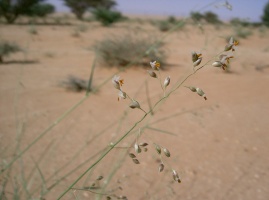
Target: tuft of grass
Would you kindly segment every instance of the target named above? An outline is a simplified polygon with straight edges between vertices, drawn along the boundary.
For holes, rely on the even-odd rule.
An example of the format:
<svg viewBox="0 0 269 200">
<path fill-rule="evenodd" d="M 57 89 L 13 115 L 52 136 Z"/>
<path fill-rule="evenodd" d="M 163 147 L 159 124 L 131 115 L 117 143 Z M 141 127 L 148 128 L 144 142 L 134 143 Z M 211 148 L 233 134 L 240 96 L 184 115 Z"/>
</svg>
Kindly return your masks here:
<svg viewBox="0 0 269 200">
<path fill-rule="evenodd" d="M 69 90 L 77 92 L 86 91 L 88 86 L 87 80 L 86 80 L 73 76 L 69 75 L 71 76 L 68 76 L 67 80 L 62 82 L 61 85 L 65 87 Z"/>
<path fill-rule="evenodd" d="M 156 25 L 160 31 L 165 32 L 171 29 L 172 25 L 170 22 L 165 20 L 166 21 L 159 21 L 155 23 L 155 27 Z"/>
<path fill-rule="evenodd" d="M 31 25 L 28 30 L 28 34 L 29 33 L 33 35 L 37 35 L 38 33 L 38 32 L 35 26 L 33 25 Z"/>
<path fill-rule="evenodd" d="M 157 40 L 151 37 L 147 36 L 136 36 L 132 34 L 127 34 L 123 35 L 117 36 L 112 36 L 96 43 L 93 48 L 98 56 L 98 60 L 102 63 L 108 66 L 126 66 L 131 64 L 134 65 L 138 65 L 140 64 L 145 65 L 154 60 L 158 60 L 159 62 L 164 63 L 166 58 L 165 52 L 162 48 L 165 43 L 159 43 L 155 46 Z M 141 55 L 151 48 L 152 46 L 153 48 L 148 54 L 144 55 L 142 59 L 137 60 L 137 58 L 141 58 Z"/>
<path fill-rule="evenodd" d="M 114 23 L 122 20 L 125 19 L 120 12 L 108 10 L 109 9 L 99 8 L 94 10 L 93 9 L 92 13 L 95 19 L 100 22 L 105 26 L 109 26 Z"/>
<path fill-rule="evenodd" d="M 18 44 L 8 42 L 6 41 L 0 41 L 0 63 L 3 63 L 3 56 L 7 56 L 13 53 L 15 53 L 23 50 L 17 45 Z"/>
<path fill-rule="evenodd" d="M 81 24 L 77 25 L 75 29 L 80 32 L 85 32 L 89 29 L 88 28 L 85 24 Z"/>
</svg>

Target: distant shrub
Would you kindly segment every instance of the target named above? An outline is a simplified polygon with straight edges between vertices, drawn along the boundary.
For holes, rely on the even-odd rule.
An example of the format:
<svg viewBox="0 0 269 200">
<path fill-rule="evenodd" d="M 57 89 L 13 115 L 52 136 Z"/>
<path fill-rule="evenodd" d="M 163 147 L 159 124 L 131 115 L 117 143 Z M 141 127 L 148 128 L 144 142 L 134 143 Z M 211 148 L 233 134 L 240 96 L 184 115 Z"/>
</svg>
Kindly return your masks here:
<svg viewBox="0 0 269 200">
<path fill-rule="evenodd" d="M 101 63 L 103 63 L 109 66 L 125 66 L 130 64 L 137 65 L 137 64 L 148 65 L 149 61 L 157 60 L 162 63 L 164 63 L 166 58 L 165 53 L 161 48 L 163 45 L 163 43 L 153 46 L 153 44 L 156 44 L 156 40 L 151 37 L 147 36 L 135 36 L 132 34 L 124 34 L 126 35 L 114 36 L 110 37 L 103 40 L 95 44 L 94 49 Z M 148 54 L 144 54 L 143 59 L 137 60 L 137 58 L 140 58 L 142 54 L 146 52 L 149 48 L 153 48 Z"/>
<path fill-rule="evenodd" d="M 35 26 L 33 25 L 31 25 L 28 30 L 29 33 L 33 35 L 37 35 L 38 33 L 38 32 Z"/>
<path fill-rule="evenodd" d="M 252 35 L 252 31 L 247 27 L 237 26 L 234 28 L 235 36 L 235 37 L 240 38 L 241 38 L 245 39 L 251 35 Z"/>
<path fill-rule="evenodd" d="M 100 22 L 105 26 L 108 26 L 114 23 L 124 19 L 124 18 L 120 12 L 110 10 L 102 8 L 99 8 L 94 10 L 93 9 L 92 13 L 96 20 Z"/>
<path fill-rule="evenodd" d="M 265 25 L 268 27 L 269 27 L 269 1 L 268 1 L 264 8 L 262 19 L 262 21 L 264 24 Z"/>
<path fill-rule="evenodd" d="M 169 16 L 167 20 L 169 23 L 175 24 L 177 21 L 177 19 L 173 16 Z"/>
<path fill-rule="evenodd" d="M 245 20 L 243 20 L 239 18 L 234 18 L 230 20 L 230 23 L 235 26 L 239 26 L 238 25 L 246 27 L 246 26 L 250 26 L 251 24 L 251 23 Z"/>
<path fill-rule="evenodd" d="M 168 21 L 160 20 L 162 21 L 158 21 L 154 23 L 155 25 L 156 26 L 157 26 L 159 30 L 164 32 L 169 30 L 172 26 L 170 22 L 169 24 L 169 21 Z"/>
<path fill-rule="evenodd" d="M 195 21 L 200 21 L 204 18 L 203 14 L 202 14 L 198 12 L 191 12 L 190 15 L 191 19 L 193 19 Z"/>
<path fill-rule="evenodd" d="M 209 12 L 204 13 L 203 17 L 206 21 L 207 22 L 213 24 L 221 23 L 221 22 L 218 17 L 218 15 L 214 13 L 209 11 Z"/>
<path fill-rule="evenodd" d="M 76 30 L 80 32 L 85 32 L 89 29 L 88 28 L 85 24 L 80 24 L 76 26 Z"/>
<path fill-rule="evenodd" d="M 55 12 L 55 9 L 53 5 L 49 4 L 36 4 L 30 8 L 30 11 L 29 15 L 31 16 L 44 17 L 47 15 Z"/>
<path fill-rule="evenodd" d="M 21 51 L 23 50 L 17 45 L 9 42 L 4 41 L 0 41 L 0 63 L 3 63 L 3 56 L 8 56 L 10 54 Z"/>
<path fill-rule="evenodd" d="M 87 90 L 88 85 L 87 84 L 87 80 L 82 79 L 71 75 L 69 76 L 68 76 L 67 80 L 63 81 L 62 81 L 60 85 L 64 87 L 68 90 L 74 91 L 75 92 L 79 92 Z"/>
<path fill-rule="evenodd" d="M 117 4 L 116 3 L 114 0 L 62 0 L 64 1 L 66 6 L 68 6 L 71 10 L 72 14 L 73 12 L 77 18 L 77 19 L 82 20 L 85 12 L 90 9 L 102 8 L 106 9 L 110 9 Z"/>
</svg>

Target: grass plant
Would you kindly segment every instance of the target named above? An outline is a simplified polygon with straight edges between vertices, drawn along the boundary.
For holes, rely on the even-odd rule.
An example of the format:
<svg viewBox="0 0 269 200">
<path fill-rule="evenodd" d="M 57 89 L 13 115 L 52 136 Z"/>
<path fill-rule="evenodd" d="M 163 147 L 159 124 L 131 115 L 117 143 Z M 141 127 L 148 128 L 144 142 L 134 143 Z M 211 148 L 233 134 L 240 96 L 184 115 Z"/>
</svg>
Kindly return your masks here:
<svg viewBox="0 0 269 200">
<path fill-rule="evenodd" d="M 24 133 L 23 125 L 17 124 L 17 141 L 13 157 L 6 160 L 2 160 L 0 174 L 3 178 L 1 182 L 2 186 L 0 193 L 0 199 L 8 199 L 9 188 L 6 187 L 9 181 L 13 190 L 10 195 L 14 199 L 33 199 L 37 198 L 42 199 L 71 175 L 79 169 L 87 165 L 86 169 L 67 187 L 66 187 L 56 199 L 61 199 L 71 191 L 75 199 L 80 199 L 80 193 L 75 191 L 86 191 L 96 195 L 99 200 L 104 196 L 108 199 L 127 199 L 127 195 L 118 194 L 116 190 L 112 190 L 108 191 L 108 186 L 114 176 L 126 159 L 131 159 L 135 165 L 139 165 L 140 161 L 140 154 L 146 153 L 149 147 L 154 150 L 154 156 L 159 158 L 158 169 L 161 174 L 167 169 L 171 175 L 171 179 L 177 183 L 181 183 L 181 178 L 176 166 L 171 167 L 170 158 L 174 156 L 174 152 L 170 148 L 158 143 L 154 141 L 148 143 L 144 141 L 144 130 L 149 129 L 166 134 L 173 135 L 175 134 L 153 126 L 154 122 L 151 123 L 150 119 L 154 118 L 155 113 L 168 98 L 172 98 L 173 94 L 180 89 L 194 93 L 199 97 L 206 100 L 207 96 L 203 90 L 199 87 L 186 85 L 186 81 L 190 79 L 201 70 L 207 66 L 211 66 L 226 70 L 229 62 L 232 56 L 225 53 L 234 51 L 239 42 L 231 38 L 222 51 L 203 63 L 202 54 L 194 51 L 191 55 L 192 61 L 192 71 L 181 80 L 175 81 L 177 78 L 173 76 L 168 76 L 163 79 L 162 75 L 165 64 L 165 57 L 163 52 L 159 48 L 162 46 L 165 39 L 171 33 L 184 25 L 185 19 L 168 28 L 170 29 L 159 38 L 155 40 L 148 38 L 136 39 L 131 35 L 122 36 L 118 38 L 114 37 L 101 41 L 95 45 L 96 57 L 92 64 L 90 75 L 88 81 L 83 81 L 79 86 L 79 90 L 83 87 L 86 91 L 84 96 L 55 120 L 25 147 L 20 146 L 22 137 Z M 51 141 L 43 151 L 38 159 L 32 158 L 30 160 L 34 166 L 29 175 L 25 174 L 24 163 L 26 159 L 24 155 L 53 129 L 57 126 L 96 92 L 112 79 L 112 84 L 115 88 L 115 98 L 118 92 L 118 100 L 122 99 L 121 103 L 128 101 L 129 107 L 123 113 L 121 118 L 104 127 L 104 129 L 87 139 L 84 144 L 76 151 L 74 151 L 69 161 L 56 169 L 53 175 L 49 177 L 45 176 L 40 165 L 49 151 L 57 142 Z M 137 94 L 140 92 L 142 87 L 146 88 L 145 100 L 136 100 L 140 97 L 134 94 L 123 87 L 123 80 L 118 75 L 129 66 L 136 65 L 147 65 L 148 69 L 148 77 L 160 87 L 161 95 L 157 94 L 157 100 L 150 99 L 150 92 L 146 82 L 142 82 L 141 86 L 137 87 Z M 115 125 L 120 136 L 115 137 L 113 142 L 106 146 L 99 148 L 95 153 L 91 153 L 86 160 L 77 165 L 70 170 L 65 170 L 78 156 L 87 146 L 94 143 L 100 136 L 110 131 Z M 97 58 L 108 65 L 125 66 L 125 69 L 120 67 L 117 72 L 106 79 L 95 87 L 92 88 Z M 98 167 L 103 160 L 111 155 L 111 151 L 118 148 L 122 150 L 120 154 L 107 174 L 105 184 L 99 184 L 103 177 L 100 176 L 93 178 L 92 172 Z M 126 130 L 122 129 L 123 124 L 129 114 L 131 109 L 135 109 L 141 111 L 140 115 L 136 121 Z M 123 141 L 132 136 L 131 142 L 126 146 L 121 146 Z M 77 183 L 87 176 L 82 188 L 78 187 Z M 17 166 L 20 172 L 18 177 L 12 178 Z M 32 186 L 30 182 L 37 178 L 39 183 Z M 73 78 L 70 84 L 77 86 L 77 81 Z M 94 185 L 87 186 L 89 180 L 94 181 Z M 63 170 L 65 173 L 59 175 Z M 173 85 L 169 82 L 173 80 Z M 165 118 L 158 120 L 165 120 Z"/>
<path fill-rule="evenodd" d="M 118 66 L 141 65 L 145 65 L 151 61 L 158 59 L 162 63 L 164 63 L 166 58 L 165 51 L 161 47 L 164 45 L 163 42 L 156 43 L 157 40 L 154 37 L 146 35 L 147 36 L 139 35 L 135 35 L 135 33 L 127 33 L 120 36 L 111 36 L 100 41 L 95 44 L 94 49 L 98 56 L 99 61 L 107 66 Z M 140 59 L 141 52 L 145 52 L 152 47 L 152 49 L 142 56 L 144 57 Z"/>
</svg>

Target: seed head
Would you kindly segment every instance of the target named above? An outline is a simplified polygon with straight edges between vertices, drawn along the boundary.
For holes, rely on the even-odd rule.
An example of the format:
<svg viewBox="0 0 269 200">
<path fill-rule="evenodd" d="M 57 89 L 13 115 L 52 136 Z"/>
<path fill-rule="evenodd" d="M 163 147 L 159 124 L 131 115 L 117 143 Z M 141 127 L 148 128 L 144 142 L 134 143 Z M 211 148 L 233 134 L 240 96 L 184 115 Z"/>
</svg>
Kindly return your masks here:
<svg viewBox="0 0 269 200">
<path fill-rule="evenodd" d="M 201 59 L 202 54 L 194 52 L 192 52 L 192 59 L 193 63 L 196 62 L 200 57 Z"/>
<path fill-rule="evenodd" d="M 173 178 L 176 182 L 181 183 L 181 181 L 178 174 L 175 170 L 172 170 L 172 172 Z"/>
<path fill-rule="evenodd" d="M 197 94 L 201 96 L 206 100 L 207 100 L 206 94 L 204 93 L 202 89 L 198 88 L 196 88 L 196 90 Z"/>
<path fill-rule="evenodd" d="M 138 159 L 132 158 L 134 159 L 132 159 L 135 164 L 140 164 L 140 163 Z"/>
<path fill-rule="evenodd" d="M 202 59 L 203 58 L 199 58 L 194 62 L 193 63 L 194 68 L 195 67 L 199 65 L 201 63 Z"/>
<path fill-rule="evenodd" d="M 148 73 L 151 77 L 156 78 L 157 78 L 157 74 L 153 71 L 152 70 L 148 70 Z"/>
<path fill-rule="evenodd" d="M 170 157 L 170 153 L 168 149 L 164 148 L 163 150 L 164 154 L 168 157 Z"/>
<path fill-rule="evenodd" d="M 133 101 L 130 103 L 129 107 L 133 109 L 138 108 L 140 108 L 140 104 L 135 100 L 131 100 Z"/>
<path fill-rule="evenodd" d="M 166 77 L 166 79 L 164 81 L 164 87 L 166 88 L 170 83 L 170 76 Z"/>
<path fill-rule="evenodd" d="M 188 87 L 192 92 L 196 92 L 196 87 L 191 86 L 189 87 Z"/>
<path fill-rule="evenodd" d="M 165 164 L 161 163 L 159 165 L 159 172 L 162 172 L 164 169 L 164 165 Z"/>
<path fill-rule="evenodd" d="M 145 143 L 140 143 L 139 146 L 144 147 L 145 147 L 149 144 L 147 143 L 143 142 Z"/>
<path fill-rule="evenodd" d="M 119 90 L 118 97 L 118 101 L 121 99 L 126 99 L 126 95 L 127 97 L 126 93 L 121 90 Z"/>
<path fill-rule="evenodd" d="M 133 153 L 129 153 L 129 157 L 133 158 L 137 158 L 136 157 Z"/>
<path fill-rule="evenodd" d="M 161 154 L 161 149 L 159 145 L 155 144 L 155 148 L 158 154 Z"/>
<path fill-rule="evenodd" d="M 152 61 L 154 62 L 150 62 L 150 64 L 153 70 L 157 70 L 158 71 L 160 67 L 160 63 L 156 61 Z"/>
<path fill-rule="evenodd" d="M 123 85 L 124 81 L 124 80 L 119 78 L 121 77 L 116 75 L 112 78 L 112 83 L 115 88 L 119 90 L 121 89 L 119 88 Z"/>
<path fill-rule="evenodd" d="M 134 148 L 136 153 L 139 153 L 137 154 L 141 153 L 141 149 L 137 143 L 135 143 Z"/>
<path fill-rule="evenodd" d="M 230 50 L 235 51 L 234 47 L 240 44 L 239 43 L 239 42 L 233 39 L 233 37 L 231 37 L 228 44 L 225 46 L 224 51 L 229 51 Z"/>
<path fill-rule="evenodd" d="M 96 180 L 102 180 L 103 178 L 103 176 L 99 176 Z"/>
<path fill-rule="evenodd" d="M 223 65 L 224 64 L 219 61 L 216 61 L 212 63 L 212 66 L 215 67 L 222 67 Z"/>
</svg>

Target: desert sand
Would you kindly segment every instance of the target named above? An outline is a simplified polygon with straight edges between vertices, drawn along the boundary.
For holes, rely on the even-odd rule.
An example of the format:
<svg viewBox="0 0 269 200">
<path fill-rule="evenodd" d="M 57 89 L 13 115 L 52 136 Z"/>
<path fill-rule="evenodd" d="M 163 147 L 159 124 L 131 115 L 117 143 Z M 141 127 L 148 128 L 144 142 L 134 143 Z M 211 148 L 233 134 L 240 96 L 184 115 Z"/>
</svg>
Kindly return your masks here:
<svg viewBox="0 0 269 200">
<path fill-rule="evenodd" d="M 93 191 L 125 196 L 129 199 L 148 199 L 241 200 L 269 200 L 269 120 L 269 92 L 267 88 L 269 84 L 269 31 L 262 32 L 257 28 L 251 28 L 252 34 L 245 39 L 239 38 L 240 45 L 236 47 L 229 72 L 208 65 L 187 80 L 184 85 L 192 85 L 203 89 L 207 96 L 206 100 L 184 87 L 180 88 L 158 107 L 155 112 L 138 125 L 131 134 L 112 150 L 104 160 L 82 178 L 62 199 L 97 199 L 98 195 L 86 190 L 95 184 Z M 110 35 L 120 35 L 134 30 L 160 37 L 168 33 L 160 31 L 149 23 L 144 21 L 121 22 L 109 27 L 104 27 L 97 22 L 80 22 L 68 19 L 72 25 L 35 25 L 38 34 L 31 34 L 29 30 L 30 26 L 17 24 L 11 25 L 0 24 L 0 39 L 18 43 L 25 50 L 4 58 L 4 63 L 0 64 L 0 157 L 2 168 L 71 107 L 84 98 L 85 92 L 75 92 L 62 87 L 61 83 L 70 75 L 88 80 L 95 54 L 91 49 L 92 45 Z M 93 163 L 99 158 L 100 152 L 127 132 L 144 114 L 141 110 L 128 108 L 129 100 L 117 100 L 117 92 L 110 80 L 113 75 L 117 74 L 124 78 L 123 90 L 139 101 L 142 108 L 149 111 L 145 82 L 146 80 L 152 104 L 162 96 L 162 91 L 157 80 L 149 77 L 146 70 L 151 67 L 133 66 L 119 73 L 117 67 L 107 66 L 97 62 L 93 80 L 93 87 L 97 87 L 107 81 L 96 93 L 91 93 L 87 99 L 63 120 L 49 131 L 20 158 L 13 165 L 10 171 L 5 171 L 0 177 L 2 187 L 9 176 L 4 192 L 8 200 L 14 196 L 15 187 L 19 190 L 20 199 L 37 199 L 44 192 L 43 199 L 55 199 Z M 166 69 L 161 71 L 163 80 L 166 76 L 172 77 L 168 90 L 178 81 L 183 80 L 192 70 L 191 51 L 200 51 L 203 55 L 203 64 L 223 49 L 226 43 L 225 38 L 234 34 L 233 29 L 227 25 L 214 26 L 205 24 L 203 33 L 196 25 L 189 24 L 167 35 L 164 47 L 168 57 Z M 136 140 L 149 143 L 148 151 L 137 155 L 140 164 L 136 165 L 126 154 L 127 150 L 134 153 L 133 144 Z M 170 150 L 171 158 L 163 157 L 165 168 L 161 174 L 158 170 L 160 159 L 154 148 L 154 142 Z M 88 29 L 74 37 L 74 29 L 82 23 Z M 176 169 L 182 182 L 178 183 L 173 180 L 171 169 Z M 95 180 L 100 176 L 105 177 L 97 183 Z M 143 131 L 138 138 L 139 127 Z M 98 187 L 107 187 L 102 191 Z"/>
</svg>

